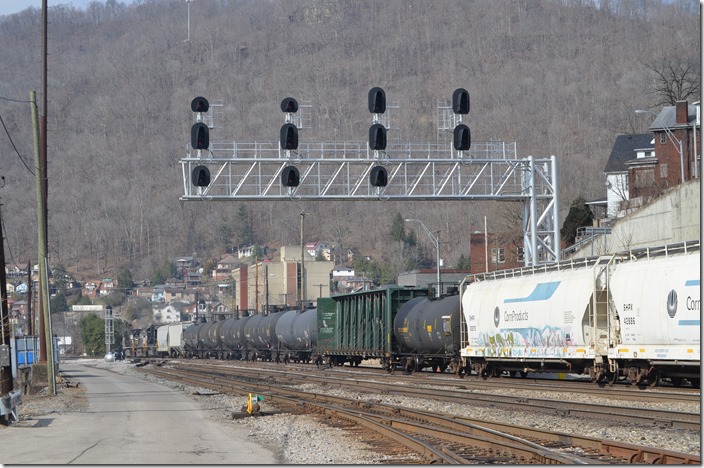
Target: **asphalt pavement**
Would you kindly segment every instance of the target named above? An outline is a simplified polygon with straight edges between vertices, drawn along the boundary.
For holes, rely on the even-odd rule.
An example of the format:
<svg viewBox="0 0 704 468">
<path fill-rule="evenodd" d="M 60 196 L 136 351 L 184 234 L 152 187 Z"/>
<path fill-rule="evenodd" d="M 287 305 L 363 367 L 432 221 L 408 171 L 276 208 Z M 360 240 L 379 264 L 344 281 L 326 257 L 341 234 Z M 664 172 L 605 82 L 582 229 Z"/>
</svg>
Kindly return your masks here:
<svg viewBox="0 0 704 468">
<path fill-rule="evenodd" d="M 86 412 L 56 413 L 39 417 L 30 425 L 11 425 L 0 431 L 0 461 L 3 465 L 26 464 L 140 464 L 201 465 L 224 464 L 280 464 L 274 452 L 252 440 L 247 429 L 234 424 L 208 419 L 209 411 L 203 410 L 182 392 L 163 385 L 89 366 L 65 361 L 60 364 L 60 372 L 73 382 L 79 381 L 90 404 Z"/>
</svg>

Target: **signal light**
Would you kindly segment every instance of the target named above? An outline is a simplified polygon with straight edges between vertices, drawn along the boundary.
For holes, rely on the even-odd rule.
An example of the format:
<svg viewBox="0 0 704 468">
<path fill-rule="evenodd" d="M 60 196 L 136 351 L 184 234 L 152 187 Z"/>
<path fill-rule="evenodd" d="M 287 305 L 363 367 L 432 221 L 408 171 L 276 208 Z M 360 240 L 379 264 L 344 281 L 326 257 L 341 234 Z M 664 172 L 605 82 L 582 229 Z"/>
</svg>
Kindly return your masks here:
<svg viewBox="0 0 704 468">
<path fill-rule="evenodd" d="M 199 112 L 197 113 L 207 112 L 209 108 L 209 103 L 207 99 L 203 97 L 197 97 L 192 100 L 191 104 L 191 108 L 193 112 Z"/>
<path fill-rule="evenodd" d="M 192 171 L 191 179 L 194 186 L 201 187 L 206 187 L 210 184 L 211 178 L 209 169 L 205 166 L 196 166 Z"/>
<path fill-rule="evenodd" d="M 280 130 L 280 145 L 282 150 L 296 150 L 298 147 L 298 129 L 294 123 L 291 123 L 293 119 L 292 114 L 297 112 L 299 107 L 295 98 L 287 97 L 281 101 L 281 110 L 287 114 L 285 118 L 285 123 Z"/>
<path fill-rule="evenodd" d="M 386 102 L 385 93 L 383 89 L 379 87 L 374 87 L 370 89 L 368 96 L 368 106 L 370 113 L 379 114 L 384 113 L 386 109 Z"/>
<path fill-rule="evenodd" d="M 387 145 L 387 134 L 386 136 L 387 129 L 381 124 L 377 123 L 372 125 L 369 130 L 369 145 L 370 149 L 375 150 L 385 150 Z"/>
<path fill-rule="evenodd" d="M 290 123 L 286 123 L 281 127 L 280 134 L 280 144 L 282 149 L 287 150 L 294 150 L 298 148 L 298 129 L 294 124 Z"/>
<path fill-rule="evenodd" d="M 471 133 L 469 127 L 466 125 L 461 123 L 461 116 L 457 120 L 458 123 L 453 131 L 453 145 L 455 150 L 460 151 L 466 151 L 470 149 L 471 145 Z M 464 115 L 469 113 L 470 109 L 470 97 L 468 91 L 463 88 L 458 88 L 453 92 L 452 101 L 452 109 L 454 114 Z"/>
<path fill-rule="evenodd" d="M 288 166 L 283 169 L 281 176 L 281 182 L 283 186 L 288 187 L 298 187 L 300 180 L 300 175 L 298 169 L 294 166 Z"/>
<path fill-rule="evenodd" d="M 464 124 L 459 124 L 454 128 L 453 133 L 453 143 L 455 150 L 461 151 L 465 151 L 470 149 L 471 143 L 471 134 L 470 130 L 468 126 Z"/>
<path fill-rule="evenodd" d="M 371 171 L 369 176 L 370 184 L 375 187 L 385 187 L 388 182 L 388 173 L 386 169 L 382 166 L 374 166 Z"/>
<path fill-rule="evenodd" d="M 208 149 L 209 145 L 209 131 L 208 127 L 205 123 L 199 122 L 193 125 L 191 129 L 191 144 L 193 148 L 199 150 L 204 149 Z"/>
<path fill-rule="evenodd" d="M 298 104 L 295 98 L 288 97 L 281 101 L 281 108 L 282 112 L 289 113 L 294 113 L 298 111 Z"/>
<path fill-rule="evenodd" d="M 457 114 L 468 114 L 470 109 L 470 98 L 469 94 L 467 90 L 463 88 L 458 88 L 453 92 L 452 105 L 453 112 Z"/>
</svg>

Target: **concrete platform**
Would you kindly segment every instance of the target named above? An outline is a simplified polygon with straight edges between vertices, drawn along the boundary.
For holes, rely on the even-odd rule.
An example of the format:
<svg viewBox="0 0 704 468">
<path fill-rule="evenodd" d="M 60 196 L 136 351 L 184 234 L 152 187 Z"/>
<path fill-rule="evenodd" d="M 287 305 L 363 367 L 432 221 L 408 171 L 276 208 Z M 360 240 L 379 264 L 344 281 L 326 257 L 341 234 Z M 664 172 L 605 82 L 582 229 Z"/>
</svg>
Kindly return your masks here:
<svg viewBox="0 0 704 468">
<path fill-rule="evenodd" d="M 273 451 L 257 443 L 249 437 L 249 430 L 224 421 L 220 423 L 208 418 L 209 414 L 181 392 L 156 383 L 69 361 L 61 363 L 61 373 L 72 381 L 79 381 L 89 402 L 89 411 L 41 416 L 33 421 L 33 425 L 13 425 L 0 429 L 0 461 L 3 465 L 24 464 L 107 464 L 115 465 L 136 464 L 142 465 L 159 464 L 183 465 L 238 464 L 274 464 L 281 463 Z"/>
</svg>

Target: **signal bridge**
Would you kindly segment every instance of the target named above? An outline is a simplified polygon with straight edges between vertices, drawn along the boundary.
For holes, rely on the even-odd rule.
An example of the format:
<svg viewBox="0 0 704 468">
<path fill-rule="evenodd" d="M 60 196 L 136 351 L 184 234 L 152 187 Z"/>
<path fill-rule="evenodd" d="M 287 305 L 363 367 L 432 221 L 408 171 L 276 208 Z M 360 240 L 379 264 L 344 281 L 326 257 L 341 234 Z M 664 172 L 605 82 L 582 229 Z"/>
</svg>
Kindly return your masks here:
<svg viewBox="0 0 704 468">
<path fill-rule="evenodd" d="M 543 262 L 559 261 L 559 239 L 556 176 L 556 158 L 517 158 L 515 143 L 493 142 L 473 142 L 471 150 L 459 155 L 448 145 L 431 143 L 419 144 L 389 144 L 384 153 L 369 150 L 367 142 L 341 143 L 301 143 L 297 152 L 281 150 L 278 142 L 262 143 L 212 142 L 208 153 L 199 157 L 189 154 L 181 160 L 184 201 L 283 200 L 479 200 L 507 200 L 524 202 L 524 234 L 526 258 L 531 258 L 530 252 L 543 252 Z M 198 166 L 207 166 L 213 176 L 208 187 L 196 187 L 191 182 L 192 170 Z M 373 168 L 380 165 L 388 170 L 387 186 L 377 187 L 369 184 L 369 176 Z M 298 186 L 284 186 L 280 179 L 285 167 L 296 166 L 301 173 Z"/>
<path fill-rule="evenodd" d="M 424 200 L 506 200 L 523 202 L 524 253 L 526 266 L 560 261 L 560 248 L 556 158 L 516 157 L 516 144 L 497 141 L 471 142 L 470 128 L 462 122 L 462 116 L 469 113 L 469 94 L 462 87 L 454 91 L 452 107 L 440 108 L 443 125 L 454 125 L 453 143 L 414 143 L 387 142 L 387 124 L 383 115 L 386 109 L 385 92 L 380 88 L 372 88 L 369 93 L 369 109 L 373 119 L 367 142 L 299 142 L 296 111 L 300 108 L 294 98 L 285 98 L 280 105 L 285 117 L 278 142 L 244 143 L 210 140 L 209 133 L 212 123 L 208 119 L 213 110 L 205 97 L 196 97 L 190 105 L 196 120 L 191 130 L 191 144 L 185 158 L 181 159 L 183 190 L 182 201 L 285 200 L 385 200 L 403 201 Z"/>
</svg>

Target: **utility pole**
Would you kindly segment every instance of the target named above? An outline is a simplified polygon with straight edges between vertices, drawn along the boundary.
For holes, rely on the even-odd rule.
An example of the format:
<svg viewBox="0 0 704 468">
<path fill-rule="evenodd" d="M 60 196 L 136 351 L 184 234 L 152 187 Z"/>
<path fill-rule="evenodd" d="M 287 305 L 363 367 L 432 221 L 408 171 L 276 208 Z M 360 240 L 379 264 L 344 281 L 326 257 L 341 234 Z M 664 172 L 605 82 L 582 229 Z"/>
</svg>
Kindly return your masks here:
<svg viewBox="0 0 704 468">
<path fill-rule="evenodd" d="M 2 332 L 0 346 L 0 395 L 5 396 L 13 390 L 12 361 L 12 356 L 10 351 L 11 329 L 10 331 L 9 313 L 6 288 L 6 284 L 4 246 L 4 240 L 2 234 L 2 219 L 0 216 L 0 267 L 0 296 L 1 300 L 0 319 L 0 328 Z"/>
<path fill-rule="evenodd" d="M 319 298 L 322 297 L 322 287 L 326 285 L 324 284 L 318 284 L 314 285 L 319 287 L 319 296 L 318 296 Z"/>
<path fill-rule="evenodd" d="M 35 175 L 37 194 L 38 240 L 38 263 L 39 271 L 38 292 L 40 317 L 39 328 L 40 357 L 33 369 L 39 373 L 37 364 L 42 363 L 46 365 L 49 394 L 56 395 L 56 390 L 54 370 L 53 343 L 49 306 L 48 289 L 48 274 L 46 220 L 46 201 L 42 176 L 40 150 L 40 130 L 37 125 L 37 116 L 36 93 L 31 90 L 30 97 L 33 119 L 35 151 Z M 45 9 L 47 0 L 43 0 Z"/>
<path fill-rule="evenodd" d="M 306 295 L 305 270 L 305 254 L 304 231 L 304 224 L 305 212 L 302 210 L 300 213 L 301 219 L 300 228 L 301 250 L 301 286 L 299 290 L 300 295 L 299 302 L 301 310 L 305 309 L 304 303 Z"/>
<path fill-rule="evenodd" d="M 259 262 L 258 257 L 255 257 L 255 309 L 256 313 L 260 313 L 259 306 Z"/>
<path fill-rule="evenodd" d="M 27 266 L 27 306 L 28 328 L 28 335 L 31 336 L 35 334 L 34 327 L 34 316 L 32 307 L 33 293 L 31 271 L 31 263 L 28 259 Z"/>
</svg>

